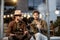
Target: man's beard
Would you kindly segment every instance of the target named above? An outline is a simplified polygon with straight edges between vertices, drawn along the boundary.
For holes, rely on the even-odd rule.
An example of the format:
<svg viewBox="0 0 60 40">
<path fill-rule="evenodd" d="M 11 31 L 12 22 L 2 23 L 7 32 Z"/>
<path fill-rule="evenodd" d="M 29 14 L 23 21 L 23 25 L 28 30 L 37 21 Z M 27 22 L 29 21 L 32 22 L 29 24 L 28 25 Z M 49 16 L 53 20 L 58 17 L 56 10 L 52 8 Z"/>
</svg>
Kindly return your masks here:
<svg viewBox="0 0 60 40">
<path fill-rule="evenodd" d="M 40 19 L 38 18 L 34 19 L 36 20 Z"/>
</svg>

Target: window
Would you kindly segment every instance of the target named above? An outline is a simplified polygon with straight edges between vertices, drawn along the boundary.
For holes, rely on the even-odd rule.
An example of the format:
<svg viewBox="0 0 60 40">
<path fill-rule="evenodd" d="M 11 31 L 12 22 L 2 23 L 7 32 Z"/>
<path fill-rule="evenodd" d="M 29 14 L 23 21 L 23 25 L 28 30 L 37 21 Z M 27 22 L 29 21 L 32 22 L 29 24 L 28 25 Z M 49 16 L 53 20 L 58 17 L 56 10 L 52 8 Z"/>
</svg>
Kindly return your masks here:
<svg viewBox="0 0 60 40">
<path fill-rule="evenodd" d="M 38 6 L 39 5 L 45 2 L 45 0 L 28 0 L 28 8 L 29 10 L 33 10 L 37 8 Z"/>
<path fill-rule="evenodd" d="M 56 9 L 59 10 L 60 10 L 60 0 L 56 0 Z"/>
</svg>

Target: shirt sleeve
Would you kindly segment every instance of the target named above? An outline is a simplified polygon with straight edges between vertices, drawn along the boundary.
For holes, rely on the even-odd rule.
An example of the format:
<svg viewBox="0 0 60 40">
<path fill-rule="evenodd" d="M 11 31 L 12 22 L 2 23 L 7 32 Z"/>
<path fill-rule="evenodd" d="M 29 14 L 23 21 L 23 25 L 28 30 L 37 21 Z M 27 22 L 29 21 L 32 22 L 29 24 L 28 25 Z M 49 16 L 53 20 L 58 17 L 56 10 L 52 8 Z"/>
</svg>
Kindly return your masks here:
<svg viewBox="0 0 60 40">
<path fill-rule="evenodd" d="M 8 25 L 7 33 L 6 36 L 9 36 L 11 32 L 11 28 L 13 24 L 13 22 L 10 22 Z"/>
</svg>

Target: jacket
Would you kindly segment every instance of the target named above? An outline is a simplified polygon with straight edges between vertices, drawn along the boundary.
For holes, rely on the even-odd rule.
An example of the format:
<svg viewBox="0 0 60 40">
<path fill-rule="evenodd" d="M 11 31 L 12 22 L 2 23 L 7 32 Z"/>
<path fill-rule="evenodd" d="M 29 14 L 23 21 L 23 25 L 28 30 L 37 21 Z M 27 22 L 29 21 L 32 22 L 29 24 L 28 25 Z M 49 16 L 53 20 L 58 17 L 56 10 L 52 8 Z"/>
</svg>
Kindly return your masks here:
<svg viewBox="0 0 60 40">
<path fill-rule="evenodd" d="M 22 21 L 21 21 L 18 23 L 14 22 L 16 21 L 11 21 L 8 26 L 7 35 L 8 36 L 11 34 L 9 33 L 16 34 L 14 33 L 20 34 L 24 34 L 24 31 L 27 31 L 26 24 Z"/>
</svg>

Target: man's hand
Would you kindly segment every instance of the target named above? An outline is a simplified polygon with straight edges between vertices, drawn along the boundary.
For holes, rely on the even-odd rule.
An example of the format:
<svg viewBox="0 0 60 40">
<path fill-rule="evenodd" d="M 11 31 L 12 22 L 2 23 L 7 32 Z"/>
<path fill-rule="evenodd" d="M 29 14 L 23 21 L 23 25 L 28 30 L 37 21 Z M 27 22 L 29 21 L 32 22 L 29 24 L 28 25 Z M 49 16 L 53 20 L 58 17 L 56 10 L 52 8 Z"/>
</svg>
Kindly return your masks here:
<svg viewBox="0 0 60 40">
<path fill-rule="evenodd" d="M 28 34 L 28 31 L 24 31 L 24 34 Z"/>
<path fill-rule="evenodd" d="M 14 36 L 16 34 L 10 34 L 10 36 Z"/>
</svg>

